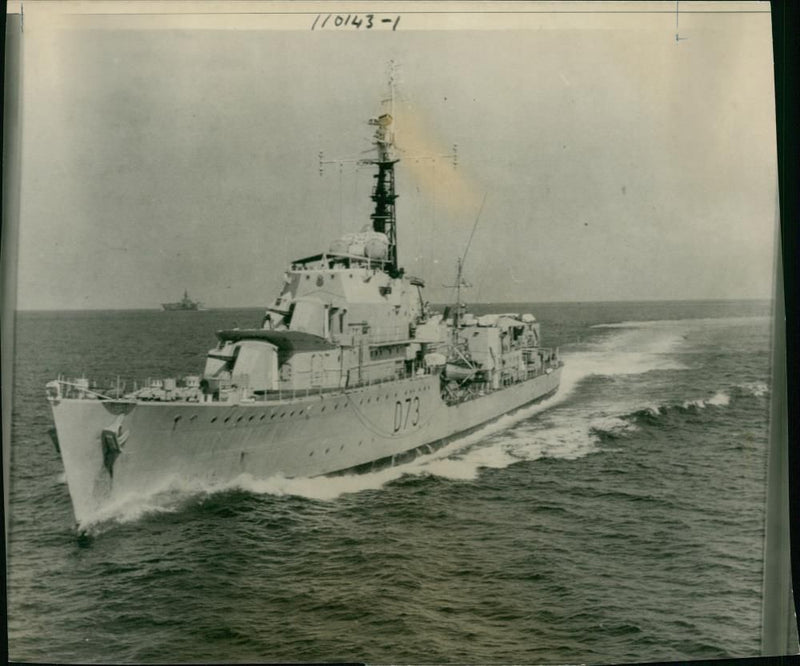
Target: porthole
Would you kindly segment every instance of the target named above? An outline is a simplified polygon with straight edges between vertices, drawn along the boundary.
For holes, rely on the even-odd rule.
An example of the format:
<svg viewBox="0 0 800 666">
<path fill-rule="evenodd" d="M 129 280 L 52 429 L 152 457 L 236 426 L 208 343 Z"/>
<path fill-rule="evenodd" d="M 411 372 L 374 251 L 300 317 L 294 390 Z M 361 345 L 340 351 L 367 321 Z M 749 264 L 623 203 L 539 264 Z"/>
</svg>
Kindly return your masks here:
<svg viewBox="0 0 800 666">
<path fill-rule="evenodd" d="M 293 411 L 292 410 L 289 414 L 289 416 L 290 418 L 294 416 L 295 412 Z"/>
<path fill-rule="evenodd" d="M 329 448 L 326 448 L 325 451 L 326 454 L 328 454 L 330 450 Z"/>
<path fill-rule="evenodd" d="M 211 417 L 213 418 L 209 421 L 212 423 L 215 423 L 217 421 L 217 417 Z"/>
<path fill-rule="evenodd" d="M 284 411 L 283 413 L 281 413 L 279 418 L 283 418 L 286 414 Z"/>
<path fill-rule="evenodd" d="M 262 415 L 261 413 L 259 420 L 264 420 L 266 416 L 266 415 L 264 412 Z"/>
<path fill-rule="evenodd" d="M 179 415 L 178 415 L 174 417 L 174 422 L 176 423 L 181 420 L 182 417 Z"/>
<path fill-rule="evenodd" d="M 228 423 L 229 422 L 231 417 L 229 416 L 224 419 L 224 423 Z"/>
<path fill-rule="evenodd" d="M 309 457 L 312 457 L 314 455 L 314 451 L 310 451 L 312 452 L 309 452 Z"/>
<path fill-rule="evenodd" d="M 344 445 L 342 445 L 344 444 L 340 445 L 339 450 L 342 451 L 343 451 Z"/>
<path fill-rule="evenodd" d="M 197 416 L 197 414 L 193 414 L 190 418 L 190 421 L 192 421 L 196 420 Z"/>
<path fill-rule="evenodd" d="M 253 420 L 255 417 L 255 415 L 251 415 L 250 417 L 249 415 L 248 421 L 253 421 Z"/>
<path fill-rule="evenodd" d="M 242 415 L 237 418 L 237 423 L 241 422 L 243 420 L 244 416 Z"/>
<path fill-rule="evenodd" d="M 320 411 L 323 412 L 324 412 L 326 408 L 324 405 L 322 406 Z"/>
<path fill-rule="evenodd" d="M 276 413 L 272 413 L 270 416 L 270 418 L 271 420 L 275 418 L 276 417 Z"/>
</svg>

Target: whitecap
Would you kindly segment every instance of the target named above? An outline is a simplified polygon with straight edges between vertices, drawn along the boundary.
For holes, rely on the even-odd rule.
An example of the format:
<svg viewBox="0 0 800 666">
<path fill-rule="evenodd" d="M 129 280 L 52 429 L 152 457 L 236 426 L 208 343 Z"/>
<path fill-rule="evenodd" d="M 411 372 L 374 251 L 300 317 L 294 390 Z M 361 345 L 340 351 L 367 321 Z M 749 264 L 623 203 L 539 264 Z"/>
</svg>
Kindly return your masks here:
<svg viewBox="0 0 800 666">
<path fill-rule="evenodd" d="M 724 391 L 720 390 L 708 399 L 702 399 L 688 400 L 683 403 L 684 410 L 693 407 L 700 409 L 704 409 L 708 406 L 722 407 L 730 404 L 730 396 Z"/>
<path fill-rule="evenodd" d="M 606 433 L 612 435 L 634 432 L 639 430 L 638 426 L 630 421 L 624 419 L 619 416 L 607 416 L 594 419 L 590 423 L 590 430 L 599 433 Z"/>
<path fill-rule="evenodd" d="M 761 397 L 769 393 L 770 390 L 766 383 L 758 381 L 753 382 L 748 382 L 737 385 L 738 388 L 755 397 Z"/>
<path fill-rule="evenodd" d="M 682 405 L 684 409 L 689 409 L 693 407 L 697 409 L 705 409 L 706 405 L 705 401 L 701 399 L 697 399 L 691 400 L 684 401 Z"/>
<path fill-rule="evenodd" d="M 730 401 L 730 397 L 726 392 L 720 391 L 707 401 L 707 405 L 721 406 L 725 406 L 729 405 Z"/>
</svg>

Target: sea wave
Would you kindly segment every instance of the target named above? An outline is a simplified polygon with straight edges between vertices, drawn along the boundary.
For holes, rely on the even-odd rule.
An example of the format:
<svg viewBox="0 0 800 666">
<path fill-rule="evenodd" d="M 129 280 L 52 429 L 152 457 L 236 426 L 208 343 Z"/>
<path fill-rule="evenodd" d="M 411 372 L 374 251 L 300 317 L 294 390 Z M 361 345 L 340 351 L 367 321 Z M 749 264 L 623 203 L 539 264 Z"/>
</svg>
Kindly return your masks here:
<svg viewBox="0 0 800 666">
<path fill-rule="evenodd" d="M 626 419 L 622 416 L 607 416 L 592 421 L 590 425 L 590 432 L 599 436 L 613 439 L 627 436 L 640 430 L 636 424 Z"/>
<path fill-rule="evenodd" d="M 721 408 L 729 406 L 731 402 L 731 398 L 728 392 L 721 390 L 709 398 L 702 398 L 688 399 L 678 403 L 668 403 L 655 405 L 649 404 L 636 409 L 623 417 L 634 421 L 641 420 L 649 421 L 677 413 L 689 413 L 707 409 L 708 407 Z"/>
<path fill-rule="evenodd" d="M 714 406 L 719 407 L 729 405 L 731 399 L 729 394 L 723 391 L 719 391 L 710 398 L 706 399 L 697 399 L 684 401 L 682 405 L 685 410 L 693 407 L 697 409 L 703 409 L 709 406 Z"/>
<path fill-rule="evenodd" d="M 762 382 L 753 382 L 734 386 L 716 391 L 709 397 L 690 398 L 679 402 L 651 403 L 638 406 L 628 411 L 624 411 L 600 418 L 592 422 L 591 432 L 605 440 L 626 437 L 638 431 L 642 425 L 655 423 L 663 419 L 727 408 L 736 400 L 759 398 L 768 393 L 768 387 Z"/>
<path fill-rule="evenodd" d="M 765 382 L 755 381 L 753 382 L 747 382 L 742 384 L 738 384 L 736 388 L 743 393 L 755 397 L 762 397 L 770 393 L 770 389 Z"/>
<path fill-rule="evenodd" d="M 77 531 L 80 536 L 95 537 L 119 525 L 136 522 L 157 514 L 174 513 L 180 510 L 181 506 L 185 499 L 201 491 L 197 487 L 193 492 L 178 487 L 177 483 L 168 491 L 161 491 L 141 493 L 131 493 L 108 504 L 90 514 L 77 525 Z"/>
</svg>

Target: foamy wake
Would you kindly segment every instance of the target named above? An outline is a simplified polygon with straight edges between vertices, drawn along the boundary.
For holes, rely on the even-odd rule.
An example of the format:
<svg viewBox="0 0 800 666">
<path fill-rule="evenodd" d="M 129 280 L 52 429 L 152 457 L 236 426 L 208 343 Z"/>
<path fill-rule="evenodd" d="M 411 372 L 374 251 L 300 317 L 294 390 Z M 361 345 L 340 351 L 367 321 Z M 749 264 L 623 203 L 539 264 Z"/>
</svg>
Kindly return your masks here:
<svg viewBox="0 0 800 666">
<path fill-rule="evenodd" d="M 98 507 L 78 522 L 78 532 L 85 535 L 95 535 L 104 531 L 110 525 L 135 522 L 147 516 L 178 512 L 186 500 L 199 494 L 214 491 L 206 484 L 192 483 L 174 478 L 165 480 L 159 487 L 152 487 L 145 491 L 128 493 Z"/>
<path fill-rule="evenodd" d="M 694 318 L 666 320 L 628 321 L 594 325 L 590 328 L 601 329 L 605 328 L 612 329 L 666 329 L 670 328 L 677 329 L 684 329 L 701 327 L 706 328 L 712 327 L 721 328 L 740 325 L 747 325 L 772 321 L 771 317 L 763 315 L 756 315 L 752 316 L 707 318 Z"/>
</svg>

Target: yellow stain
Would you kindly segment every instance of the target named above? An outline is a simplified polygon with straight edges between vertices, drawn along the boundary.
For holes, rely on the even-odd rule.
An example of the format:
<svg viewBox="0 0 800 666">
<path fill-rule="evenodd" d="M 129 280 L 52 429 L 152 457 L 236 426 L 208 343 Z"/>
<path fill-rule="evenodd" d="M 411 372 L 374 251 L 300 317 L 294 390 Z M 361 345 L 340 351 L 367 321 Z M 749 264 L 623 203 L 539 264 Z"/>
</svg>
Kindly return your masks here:
<svg viewBox="0 0 800 666">
<path fill-rule="evenodd" d="M 486 187 L 473 182 L 464 171 L 462 167 L 453 165 L 453 142 L 449 144 L 436 135 L 431 124 L 420 111 L 404 101 L 395 100 L 393 129 L 395 142 L 404 170 L 411 176 L 421 193 L 434 199 L 437 207 L 449 213 L 462 213 L 476 214 Z"/>
</svg>

